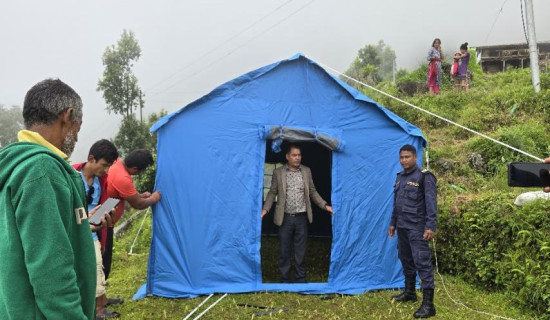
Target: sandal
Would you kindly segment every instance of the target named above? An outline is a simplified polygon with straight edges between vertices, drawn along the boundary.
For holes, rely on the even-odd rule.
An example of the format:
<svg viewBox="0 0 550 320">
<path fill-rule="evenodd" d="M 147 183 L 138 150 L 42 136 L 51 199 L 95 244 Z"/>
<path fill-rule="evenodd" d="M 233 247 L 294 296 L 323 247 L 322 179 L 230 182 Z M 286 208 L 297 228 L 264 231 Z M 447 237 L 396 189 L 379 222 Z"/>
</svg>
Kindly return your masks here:
<svg viewBox="0 0 550 320">
<path fill-rule="evenodd" d="M 101 313 L 96 314 L 96 315 L 95 319 L 98 320 L 109 319 L 114 318 L 118 318 L 120 317 L 120 313 L 106 309 L 103 309 Z"/>
<path fill-rule="evenodd" d="M 105 306 L 114 305 L 122 304 L 125 301 L 121 298 L 108 298 L 106 303 Z"/>
</svg>

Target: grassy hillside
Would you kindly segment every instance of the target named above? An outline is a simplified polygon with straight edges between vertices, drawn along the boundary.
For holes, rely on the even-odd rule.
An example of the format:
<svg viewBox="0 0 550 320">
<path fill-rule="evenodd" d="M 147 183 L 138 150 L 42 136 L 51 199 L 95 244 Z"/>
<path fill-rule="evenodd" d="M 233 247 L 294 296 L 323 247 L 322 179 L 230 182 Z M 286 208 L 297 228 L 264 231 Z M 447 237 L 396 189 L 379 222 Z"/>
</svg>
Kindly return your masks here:
<svg viewBox="0 0 550 320">
<path fill-rule="evenodd" d="M 439 195 L 439 225 L 438 238 L 440 242 L 438 249 L 442 262 L 442 271 L 460 276 L 470 283 L 485 290 L 507 292 L 517 304 L 536 311 L 540 315 L 550 316 L 550 221 L 549 216 L 550 205 L 543 201 L 523 207 L 514 206 L 513 202 L 520 193 L 528 191 L 540 191 L 540 188 L 511 188 L 507 186 L 507 164 L 512 161 L 532 161 L 536 160 L 427 114 L 380 95 L 370 93 L 372 97 L 408 121 L 420 127 L 427 139 L 430 168 L 438 177 Z M 488 75 L 474 69 L 474 80 L 469 94 L 455 94 L 448 76 L 444 79 L 443 92 L 440 96 L 418 95 L 406 98 L 394 87 L 382 84 L 383 88 L 415 105 L 540 158 L 550 157 L 550 132 L 547 126 L 550 116 L 550 76 L 547 72 L 541 75 L 542 91 L 534 94 L 528 69 L 516 69 L 503 73 Z M 420 71 L 411 73 L 406 80 L 426 81 Z"/>
<path fill-rule="evenodd" d="M 550 117 L 550 74 L 542 73 L 542 91 L 536 95 L 533 91 L 528 69 L 515 69 L 508 72 L 490 75 L 475 71 L 470 94 L 455 94 L 449 78 L 445 77 L 441 95 L 435 96 L 424 94 L 408 97 L 401 94 L 397 88 L 388 84 L 382 85 L 381 89 L 413 104 L 462 125 L 513 146 L 540 158 L 550 157 L 550 132 L 546 126 Z M 459 186 L 467 192 L 479 195 L 478 188 L 502 191 L 506 186 L 506 164 L 511 161 L 536 161 L 527 157 L 437 118 L 367 89 L 361 89 L 364 93 L 370 96 L 401 117 L 417 126 L 422 130 L 428 141 L 428 154 L 431 167 L 437 174 L 444 192 L 448 185 Z M 473 153 L 478 153 L 482 158 L 482 165 L 478 167 L 471 166 L 467 157 Z M 425 75 L 413 72 L 409 75 L 407 80 L 425 81 Z"/>
</svg>

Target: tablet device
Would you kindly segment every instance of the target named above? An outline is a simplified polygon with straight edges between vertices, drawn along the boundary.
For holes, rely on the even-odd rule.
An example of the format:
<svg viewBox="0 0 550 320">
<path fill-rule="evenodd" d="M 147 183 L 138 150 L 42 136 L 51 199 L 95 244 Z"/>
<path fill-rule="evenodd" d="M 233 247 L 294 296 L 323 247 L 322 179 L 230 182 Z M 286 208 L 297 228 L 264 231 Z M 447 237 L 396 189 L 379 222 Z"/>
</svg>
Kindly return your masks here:
<svg viewBox="0 0 550 320">
<path fill-rule="evenodd" d="M 513 162 L 508 164 L 508 185 L 512 187 L 541 187 L 550 186 L 550 163 L 534 162 Z"/>
<path fill-rule="evenodd" d="M 108 198 L 89 219 L 89 224 L 100 225 L 101 223 L 101 218 L 103 218 L 106 213 L 110 213 L 113 208 L 119 203 L 120 199 L 110 198 Z"/>
</svg>

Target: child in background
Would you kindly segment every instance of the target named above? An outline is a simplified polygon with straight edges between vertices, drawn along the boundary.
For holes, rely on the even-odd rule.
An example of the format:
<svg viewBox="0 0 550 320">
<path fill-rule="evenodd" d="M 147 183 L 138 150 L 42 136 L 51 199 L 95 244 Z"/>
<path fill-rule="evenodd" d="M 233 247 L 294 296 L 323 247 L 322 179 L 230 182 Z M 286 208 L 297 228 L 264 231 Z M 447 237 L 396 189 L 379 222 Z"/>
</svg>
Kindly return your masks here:
<svg viewBox="0 0 550 320">
<path fill-rule="evenodd" d="M 455 89 L 456 93 L 460 93 L 460 88 L 467 93 L 469 90 L 469 86 L 467 76 L 467 67 L 469 62 L 470 56 L 468 49 L 468 43 L 466 42 L 460 46 L 460 53 L 456 53 L 454 57 L 455 60 L 459 59 L 459 64 L 455 78 Z"/>
<path fill-rule="evenodd" d="M 454 79 L 456 76 L 458 72 L 459 61 L 462 53 L 458 52 L 456 53 L 455 53 L 453 58 L 454 60 L 454 61 L 451 68 L 451 77 Z"/>
</svg>

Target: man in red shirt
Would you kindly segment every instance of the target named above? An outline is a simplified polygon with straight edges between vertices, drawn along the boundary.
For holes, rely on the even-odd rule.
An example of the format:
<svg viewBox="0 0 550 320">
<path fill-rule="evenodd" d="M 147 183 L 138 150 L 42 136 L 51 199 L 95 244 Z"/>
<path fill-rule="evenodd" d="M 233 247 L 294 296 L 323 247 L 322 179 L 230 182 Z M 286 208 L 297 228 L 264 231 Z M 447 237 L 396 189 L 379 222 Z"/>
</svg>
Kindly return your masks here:
<svg viewBox="0 0 550 320">
<path fill-rule="evenodd" d="M 107 178 L 107 197 L 122 199 L 116 209 L 115 217 L 113 219 L 113 226 L 120 219 L 124 212 L 126 200 L 133 209 L 144 209 L 156 203 L 161 199 L 160 191 L 139 193 L 135 188 L 133 180 L 131 176 L 141 174 L 146 168 L 154 163 L 153 157 L 149 151 L 140 149 L 131 152 L 123 159 L 120 158 L 115 161 L 109 170 Z M 101 241 L 104 248 L 103 259 L 105 278 L 107 279 L 110 273 L 113 243 L 113 227 L 107 229 L 102 234 Z"/>
</svg>

